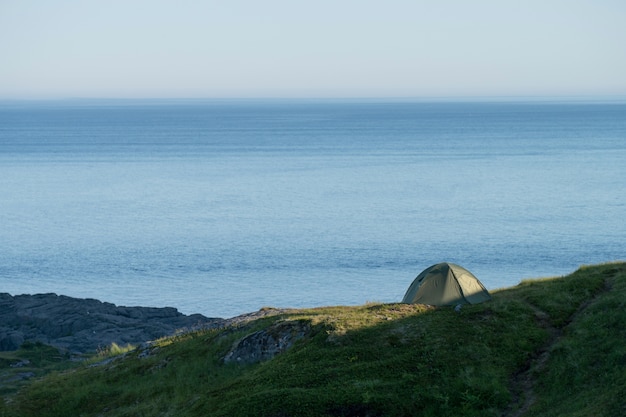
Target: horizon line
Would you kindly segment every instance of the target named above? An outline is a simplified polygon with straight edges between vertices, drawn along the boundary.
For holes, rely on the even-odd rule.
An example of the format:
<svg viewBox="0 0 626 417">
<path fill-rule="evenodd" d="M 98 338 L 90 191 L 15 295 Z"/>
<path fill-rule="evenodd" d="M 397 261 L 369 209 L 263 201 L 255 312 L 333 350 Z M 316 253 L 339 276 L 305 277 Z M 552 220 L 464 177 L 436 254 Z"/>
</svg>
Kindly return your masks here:
<svg viewBox="0 0 626 417">
<path fill-rule="evenodd" d="M 568 102 L 626 102 L 626 95 L 621 94 L 609 95 L 598 95 L 588 94 L 586 95 L 472 95 L 422 96 L 219 96 L 193 97 L 179 96 L 147 97 L 143 96 L 131 97 L 78 96 L 74 97 L 0 97 L 0 103 L 20 102 L 24 103 L 31 102 L 137 102 L 217 102 L 254 101 L 258 102 L 265 101 L 338 101 L 357 101 L 365 102 L 369 101 L 388 102 L 520 102 L 549 102 L 553 101 Z"/>
</svg>

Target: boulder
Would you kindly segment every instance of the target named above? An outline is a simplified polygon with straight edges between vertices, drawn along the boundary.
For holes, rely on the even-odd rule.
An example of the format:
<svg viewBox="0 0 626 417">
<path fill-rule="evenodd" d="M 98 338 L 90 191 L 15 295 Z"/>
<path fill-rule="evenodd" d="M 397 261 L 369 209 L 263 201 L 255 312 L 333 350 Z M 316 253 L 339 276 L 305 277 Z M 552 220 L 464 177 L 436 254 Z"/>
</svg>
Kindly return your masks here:
<svg viewBox="0 0 626 417">
<path fill-rule="evenodd" d="M 302 321 L 293 321 L 280 321 L 267 328 L 248 335 L 236 342 L 232 348 L 223 359 L 224 363 L 234 363 L 249 364 L 269 360 L 288 349 L 297 341 L 304 338 L 311 330 L 309 323 Z"/>
</svg>

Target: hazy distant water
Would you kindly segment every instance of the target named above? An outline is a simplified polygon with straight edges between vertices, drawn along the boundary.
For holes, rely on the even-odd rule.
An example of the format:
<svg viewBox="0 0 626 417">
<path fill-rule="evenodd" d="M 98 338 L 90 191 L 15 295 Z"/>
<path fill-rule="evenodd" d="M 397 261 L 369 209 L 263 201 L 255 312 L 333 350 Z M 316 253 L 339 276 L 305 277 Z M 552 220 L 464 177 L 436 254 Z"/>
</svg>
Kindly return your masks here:
<svg viewBox="0 0 626 417">
<path fill-rule="evenodd" d="M 99 299 L 125 305 L 175 306 L 184 312 L 224 317 L 255 310 L 263 306 L 298 307 L 400 300 L 409 284 L 422 269 L 441 261 L 457 262 L 475 273 L 489 289 L 517 284 L 523 278 L 563 275 L 584 264 L 626 259 L 626 104 L 341 102 L 307 101 L 124 102 L 67 102 L 51 103 L 0 103 L 0 291 L 14 294 L 47 292 Z"/>
</svg>

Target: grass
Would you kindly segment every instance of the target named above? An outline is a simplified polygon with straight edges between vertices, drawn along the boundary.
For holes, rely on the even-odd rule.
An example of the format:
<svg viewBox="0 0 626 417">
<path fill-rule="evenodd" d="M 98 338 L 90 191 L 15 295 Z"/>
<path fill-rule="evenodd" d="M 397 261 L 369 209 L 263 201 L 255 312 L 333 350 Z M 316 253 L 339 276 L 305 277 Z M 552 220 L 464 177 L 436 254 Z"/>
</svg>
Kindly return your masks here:
<svg viewBox="0 0 626 417">
<path fill-rule="evenodd" d="M 16 351 L 0 351 L 0 396 L 5 400 L 13 395 L 23 387 L 29 384 L 32 379 L 40 377 L 52 372 L 67 369 L 73 366 L 70 356 L 53 347 L 39 343 L 26 342 Z M 0 403 L 0 410 L 2 410 L 2 403 Z"/>
<path fill-rule="evenodd" d="M 543 394 L 529 416 L 621 416 L 626 415 L 626 283 L 623 265 L 613 265 L 601 269 L 595 268 L 584 268 L 576 274 L 587 277 L 606 278 L 606 291 L 576 315 L 575 319 L 564 328 L 562 337 L 551 347 L 550 365 L 543 374 L 537 375 L 539 389 Z M 613 279 L 618 274 L 622 279 Z"/>
<path fill-rule="evenodd" d="M 100 361 L 109 359 L 114 358 L 121 355 L 124 355 L 136 349 L 136 346 L 129 344 L 125 346 L 121 346 L 114 342 L 107 347 L 98 349 L 97 354 L 92 357 L 88 360 L 94 363 L 98 363 Z"/>
<path fill-rule="evenodd" d="M 459 314 L 451 308 L 432 308 L 420 305 L 370 303 L 356 307 L 328 307 L 293 311 L 261 319 L 233 329 L 194 332 L 160 340 L 147 349 L 111 349 L 105 361 L 87 361 L 69 370 L 51 369 L 37 380 L 8 393 L 0 410 L 0 416 L 259 416 L 438 416 L 447 415 L 480 416 L 522 415 L 535 416 L 617 416 L 626 414 L 626 263 L 617 263 L 585 267 L 566 277 L 524 281 L 520 285 L 492 293 L 492 302 L 462 308 Z M 290 349 L 268 361 L 250 365 L 224 364 L 222 359 L 238 339 L 282 321 L 306 322 L 311 331 Z"/>
</svg>

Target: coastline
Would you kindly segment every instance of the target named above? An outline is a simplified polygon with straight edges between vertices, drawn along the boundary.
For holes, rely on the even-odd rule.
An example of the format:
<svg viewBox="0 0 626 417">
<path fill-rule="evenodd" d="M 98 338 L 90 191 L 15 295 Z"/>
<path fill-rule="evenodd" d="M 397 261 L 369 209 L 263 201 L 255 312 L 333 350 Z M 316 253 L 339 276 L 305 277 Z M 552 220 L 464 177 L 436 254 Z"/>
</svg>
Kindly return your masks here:
<svg viewBox="0 0 626 417">
<path fill-rule="evenodd" d="M 228 318 L 208 317 L 201 314 L 185 314 L 172 307 L 119 306 L 112 303 L 90 298 L 78 298 L 52 293 L 12 295 L 0 292 L 0 351 L 9 351 L 18 349 L 24 342 L 42 343 L 75 353 L 88 353 L 109 346 L 113 343 L 120 345 L 140 345 L 157 339 L 191 331 L 222 328 L 241 324 L 253 320 L 290 311 L 290 309 L 265 308 Z"/>
<path fill-rule="evenodd" d="M 175 334 L 180 331 L 223 326 L 228 321 L 221 318 L 209 318 L 199 314 L 186 315 L 171 307 L 126 307 L 90 298 L 80 299 L 52 293 L 13 296 L 7 293 L 0 293 L 0 351 L 13 350 L 17 349 L 25 342 L 40 342 L 73 352 L 82 353 L 96 350 L 112 343 L 123 344 L 138 344 Z"/>
</svg>

